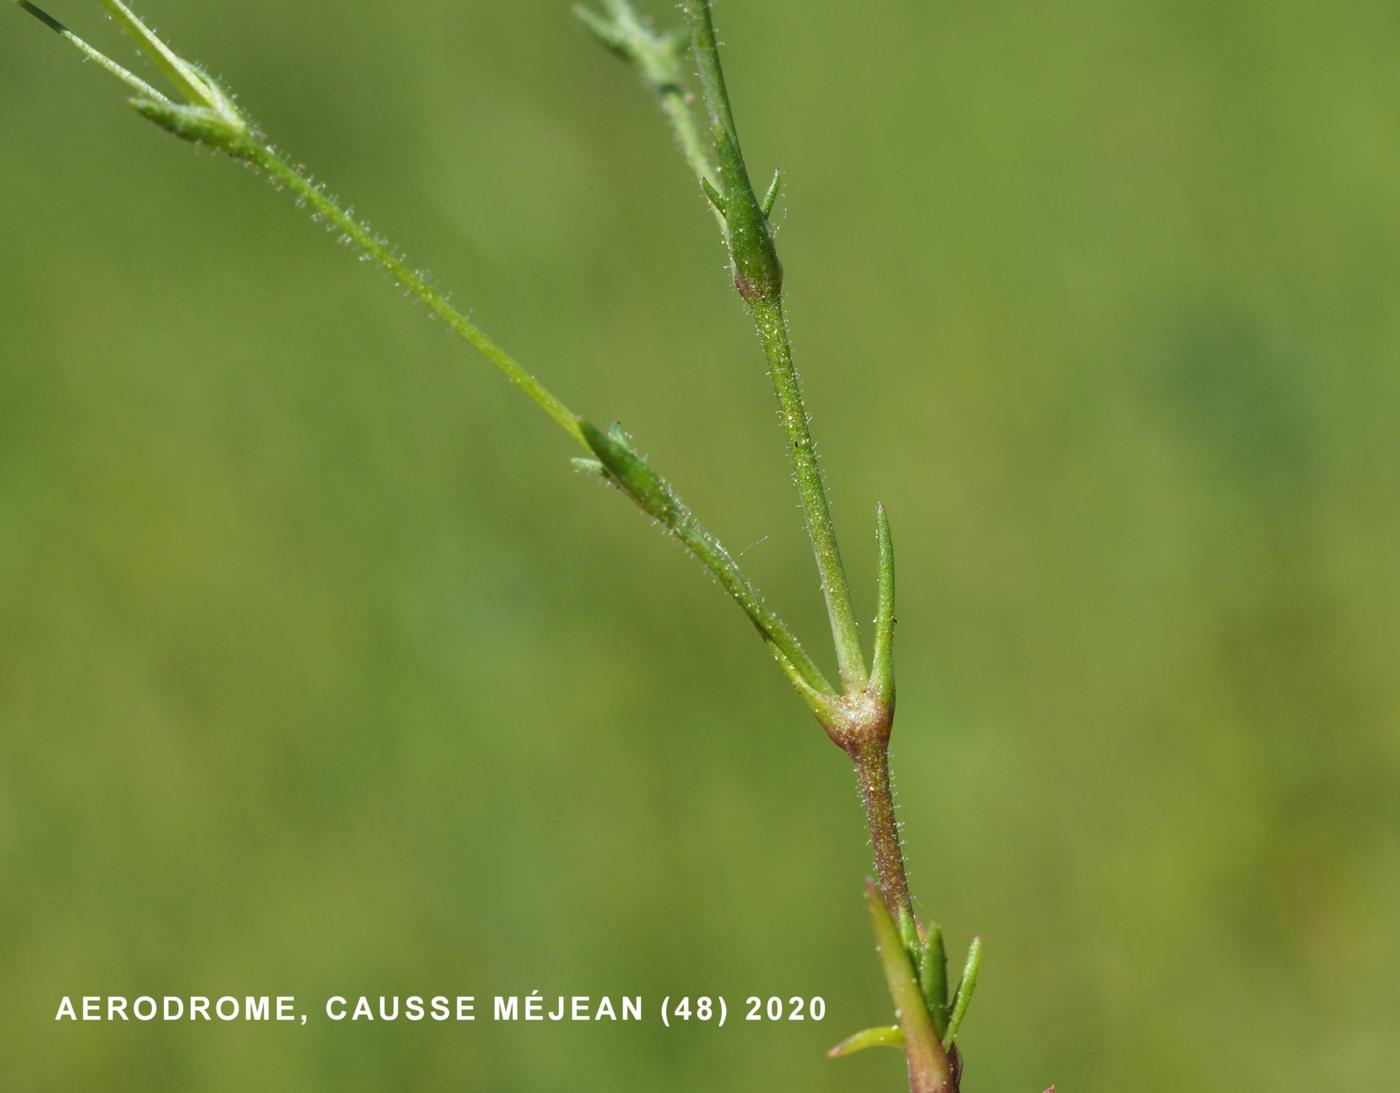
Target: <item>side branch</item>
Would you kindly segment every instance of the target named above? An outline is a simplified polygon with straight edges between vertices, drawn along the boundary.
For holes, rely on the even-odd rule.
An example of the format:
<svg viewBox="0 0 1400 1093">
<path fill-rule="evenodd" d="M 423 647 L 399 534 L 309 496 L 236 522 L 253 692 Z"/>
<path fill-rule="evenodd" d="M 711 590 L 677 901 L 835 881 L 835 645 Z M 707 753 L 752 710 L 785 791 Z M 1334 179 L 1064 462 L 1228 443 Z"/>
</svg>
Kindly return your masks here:
<svg viewBox="0 0 1400 1093">
<path fill-rule="evenodd" d="M 849 695 L 863 689 L 868 679 L 848 584 L 792 352 L 782 302 L 783 273 L 765 206 L 772 204 L 755 192 L 743 155 L 724 76 L 709 0 L 686 0 L 685 9 L 691 26 L 692 41 L 719 161 L 726 232 L 735 286 L 748 306 L 763 345 L 801 497 L 806 527 L 819 571 L 843 684 Z"/>
</svg>

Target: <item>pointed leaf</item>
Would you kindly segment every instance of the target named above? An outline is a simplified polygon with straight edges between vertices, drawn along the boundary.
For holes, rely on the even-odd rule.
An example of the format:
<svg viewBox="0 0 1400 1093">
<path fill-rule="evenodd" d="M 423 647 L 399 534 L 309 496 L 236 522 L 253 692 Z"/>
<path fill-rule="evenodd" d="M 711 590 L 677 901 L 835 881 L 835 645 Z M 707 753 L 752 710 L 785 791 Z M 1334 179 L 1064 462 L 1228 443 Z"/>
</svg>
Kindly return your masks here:
<svg viewBox="0 0 1400 1093">
<path fill-rule="evenodd" d="M 942 928 L 936 923 L 929 925 L 929 936 L 921 957 L 919 975 L 922 991 L 936 1030 L 941 1037 L 944 1031 L 948 1001 L 947 963 Z"/>
<path fill-rule="evenodd" d="M 904 1048 L 904 1036 L 901 1026 L 893 1026 L 880 1026 L 864 1030 L 855 1034 L 833 1047 L 826 1053 L 828 1058 L 838 1058 L 853 1054 L 874 1047 L 885 1047 Z"/>
<path fill-rule="evenodd" d="M 951 1068 L 949 1059 L 936 1033 L 911 963 L 894 923 L 874 884 L 867 881 L 866 898 L 889 991 L 903 1030 L 910 1077 L 911 1093 L 947 1093 L 951 1088 Z"/>
<path fill-rule="evenodd" d="M 783 175 L 780 169 L 775 171 L 769 187 L 761 202 L 761 210 L 766 218 L 770 218 L 774 207 L 781 191 L 783 180 Z"/>
<path fill-rule="evenodd" d="M 983 945 L 980 937 L 974 937 L 969 950 L 964 970 L 949 1011 L 947 1028 L 943 1036 L 943 1044 L 945 1051 L 953 1045 L 974 993 L 982 959 Z"/>
<path fill-rule="evenodd" d="M 893 633 L 895 624 L 895 567 L 891 533 L 887 513 L 881 502 L 877 507 L 878 599 L 877 616 L 871 682 L 872 692 L 887 706 L 894 701 Z"/>
<path fill-rule="evenodd" d="M 52 30 L 105 70 L 115 76 L 140 95 L 154 101 L 165 101 L 166 97 L 156 89 L 92 46 L 51 15 L 28 0 L 18 0 L 18 6 Z"/>
<path fill-rule="evenodd" d="M 726 217 L 726 204 L 725 200 L 708 178 L 702 176 L 700 180 L 703 192 L 721 217 Z"/>
<path fill-rule="evenodd" d="M 221 104 L 201 75 L 190 65 L 176 54 L 120 0 L 100 0 L 112 16 L 133 39 L 146 56 L 161 69 L 176 86 L 189 103 L 218 109 Z"/>
</svg>

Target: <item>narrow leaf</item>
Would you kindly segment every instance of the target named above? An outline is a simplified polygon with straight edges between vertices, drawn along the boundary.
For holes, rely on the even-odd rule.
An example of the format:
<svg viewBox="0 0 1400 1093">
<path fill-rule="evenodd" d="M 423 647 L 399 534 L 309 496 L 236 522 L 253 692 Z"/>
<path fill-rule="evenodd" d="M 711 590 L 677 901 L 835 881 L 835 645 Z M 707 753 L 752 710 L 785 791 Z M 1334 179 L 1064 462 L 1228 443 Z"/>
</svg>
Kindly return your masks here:
<svg viewBox="0 0 1400 1093">
<path fill-rule="evenodd" d="M 708 178 L 702 176 L 700 180 L 702 188 L 706 196 L 721 217 L 726 217 L 726 204 L 725 200 Z"/>
<path fill-rule="evenodd" d="M 917 963 L 922 949 L 922 944 L 917 923 L 911 910 L 901 907 L 896 921 L 900 937 L 906 951 L 913 962 Z"/>
<path fill-rule="evenodd" d="M 841 1058 L 874 1047 L 885 1047 L 904 1048 L 904 1035 L 900 1026 L 880 1026 L 864 1030 L 849 1037 L 826 1052 L 828 1058 Z"/>
<path fill-rule="evenodd" d="M 92 46 L 51 15 L 28 0 L 18 0 L 18 6 L 48 27 L 109 73 L 115 76 L 140 95 L 154 101 L 163 101 L 166 97 L 146 82 Z"/>
<path fill-rule="evenodd" d="M 943 1046 L 945 1051 L 952 1047 L 971 1001 L 976 985 L 982 959 L 983 945 L 980 937 L 974 937 L 969 950 L 966 963 L 949 1014 L 946 1032 L 943 1037 Z"/>
<path fill-rule="evenodd" d="M 606 480 L 608 476 L 606 469 L 599 460 L 582 457 L 570 459 L 572 465 L 581 472 Z"/>
<path fill-rule="evenodd" d="M 220 99 L 193 67 L 177 55 L 120 0 L 100 0 L 112 16 L 133 39 L 150 60 L 165 72 L 189 103 L 217 108 L 221 106 Z"/>
<path fill-rule="evenodd" d="M 877 506 L 878 601 L 871 687 L 876 696 L 887 705 L 893 702 L 895 687 L 894 679 L 893 642 L 895 620 L 895 566 L 891 532 L 885 507 L 882 503 Z"/>
<path fill-rule="evenodd" d="M 903 1030 L 910 1077 L 911 1093 L 946 1093 L 951 1087 L 951 1068 L 949 1058 L 936 1033 L 911 963 L 894 923 L 875 885 L 867 881 L 866 898 L 889 991 Z"/>
<path fill-rule="evenodd" d="M 933 922 L 928 929 L 928 941 L 921 955 L 919 977 L 926 1004 L 939 1035 L 943 1035 L 948 1002 L 948 990 L 946 952 L 941 927 Z"/>
<path fill-rule="evenodd" d="M 770 218 L 782 187 L 783 177 L 781 170 L 775 170 L 774 174 L 769 187 L 761 202 L 761 209 L 766 219 Z"/>
</svg>

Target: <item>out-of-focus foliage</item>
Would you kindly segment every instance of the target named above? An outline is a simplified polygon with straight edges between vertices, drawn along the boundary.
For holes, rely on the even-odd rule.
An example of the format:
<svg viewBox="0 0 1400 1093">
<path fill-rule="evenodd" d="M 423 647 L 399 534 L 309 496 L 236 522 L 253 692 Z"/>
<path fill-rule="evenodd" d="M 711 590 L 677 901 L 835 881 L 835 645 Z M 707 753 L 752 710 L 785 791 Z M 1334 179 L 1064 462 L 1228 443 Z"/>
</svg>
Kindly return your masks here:
<svg viewBox="0 0 1400 1093">
<path fill-rule="evenodd" d="M 29 1091 L 898 1089 L 894 1053 L 828 1063 L 822 1049 L 890 1015 L 860 896 L 866 849 L 850 773 L 725 598 L 621 498 L 570 472 L 565 439 L 482 363 L 244 170 L 163 137 L 121 105 L 106 79 L 13 9 L 0 36 L 0 255 L 0 1087 Z M 900 556 L 898 780 L 915 888 L 959 952 L 973 929 L 988 939 L 976 1017 L 964 1031 L 968 1089 L 1224 1093 L 1298 1085 L 1359 1092 L 1398 1087 L 1395 909 L 1400 903 L 1400 611 L 1400 127 L 1394 3 L 835 4 L 769 0 L 719 9 L 745 147 L 756 175 L 786 168 L 782 242 L 797 348 L 854 579 L 873 617 L 873 503 L 888 503 Z M 645 96 L 556 3 L 151 3 L 143 9 L 180 49 L 221 75 L 278 141 L 337 187 L 582 413 L 624 423 L 815 647 L 823 614 L 756 345 L 724 275 L 713 223 Z M 290 993 L 529 992 L 824 994 L 826 1023 L 679 1030 L 601 1026 L 72 1027 L 51 1021 L 62 993 Z M 72 1 L 54 12 L 107 41 L 94 5 Z"/>
</svg>

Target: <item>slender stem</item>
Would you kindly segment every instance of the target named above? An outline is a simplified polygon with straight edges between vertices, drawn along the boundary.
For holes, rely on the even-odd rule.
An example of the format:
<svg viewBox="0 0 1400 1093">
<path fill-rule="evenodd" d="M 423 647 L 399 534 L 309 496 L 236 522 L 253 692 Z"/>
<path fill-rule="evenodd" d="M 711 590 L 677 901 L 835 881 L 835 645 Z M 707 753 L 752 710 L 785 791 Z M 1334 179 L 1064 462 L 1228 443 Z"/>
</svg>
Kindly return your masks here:
<svg viewBox="0 0 1400 1093">
<path fill-rule="evenodd" d="M 638 453 L 618 426 L 605 433 L 586 421 L 581 428 L 598 461 L 598 469 L 637 503 L 640 508 L 675 536 L 697 557 L 747 613 L 797 690 L 819 716 L 830 713 L 835 692 L 793 634 L 771 610 L 717 538 L 697 520 L 669 482 Z"/>
<path fill-rule="evenodd" d="M 591 454 L 601 457 L 599 434 L 581 421 L 570 409 L 409 266 L 376 235 L 342 208 L 268 146 L 259 144 L 252 157 L 256 164 L 310 205 L 417 296 L 457 334 L 482 354 Z M 768 606 L 715 535 L 705 528 L 644 460 L 629 452 L 643 471 L 667 497 L 673 512 L 651 511 L 714 576 L 750 618 L 799 692 L 814 707 L 823 706 L 833 689 L 792 632 Z"/>
<path fill-rule="evenodd" d="M 779 290 L 781 274 L 764 210 L 767 200 L 759 201 L 744 167 L 708 1 L 686 4 L 707 107 L 715 125 L 721 167 L 717 171 L 705 151 L 681 81 L 676 51 L 668 40 L 651 32 L 626 0 L 607 0 L 608 21 L 581 8 L 577 13 L 602 42 L 634 66 L 657 99 L 696 178 L 709 193 L 718 195 L 712 210 L 726 235 L 735 266 L 736 282 L 749 305 L 765 351 L 798 482 L 808 534 L 813 547 L 832 628 L 842 683 L 849 694 L 862 689 L 868 680 L 846 576 L 792 355 Z M 759 285 L 773 286 L 771 294 L 754 294 Z"/>
<path fill-rule="evenodd" d="M 738 144 L 736 127 L 721 60 L 710 0 L 687 0 L 684 6 L 690 20 L 696 60 L 709 111 Z"/>
<path fill-rule="evenodd" d="M 817 563 L 834 638 L 842 679 L 850 692 L 862 688 L 867 681 L 859 634 L 845 570 L 798 376 L 794 366 L 785 315 L 780 300 L 751 300 L 750 307 L 765 351 L 801 499 L 807 531 Z"/>
<path fill-rule="evenodd" d="M 888 746 L 895 701 L 893 654 L 894 604 L 894 556 L 888 520 L 882 505 L 876 514 L 879 563 L 878 613 L 872 674 L 867 674 L 847 579 L 793 355 L 782 300 L 783 272 L 768 219 L 782 179 L 777 175 L 762 201 L 756 194 L 744 160 L 722 66 L 710 0 L 684 0 L 716 150 L 721 186 L 716 186 L 704 160 L 692 154 L 693 121 L 687 108 L 673 127 L 723 226 L 736 288 L 749 308 L 764 348 L 828 610 L 845 696 L 834 703 L 811 703 L 831 738 L 851 756 L 856 769 L 878 876 L 876 925 L 891 991 L 901 1015 L 912 1089 L 917 1093 L 945 1093 L 958 1087 L 957 1054 L 944 1052 L 910 961 L 928 956 L 913 911 L 889 774 Z M 605 28 L 603 40 L 640 64 L 635 50 L 628 50 Z M 608 0 L 620 27 L 629 0 Z M 940 1017 L 944 985 L 936 984 Z M 946 978 L 940 947 L 935 962 Z"/>
<path fill-rule="evenodd" d="M 764 639 L 773 649 L 784 669 L 807 701 L 824 710 L 833 689 L 796 637 L 767 605 L 716 537 L 687 511 L 686 516 L 676 529 L 676 534 L 691 552 L 705 564 L 729 593 L 746 611 Z"/>
<path fill-rule="evenodd" d="M 657 98 L 687 161 L 698 180 L 707 179 L 713 185 L 719 185 L 719 176 L 711 162 L 690 108 L 690 98 L 683 85 L 680 58 L 683 51 L 677 47 L 675 38 L 655 34 L 637 13 L 629 0 L 605 0 L 616 30 L 627 44 L 627 54 L 641 70 L 642 77 Z"/>
<path fill-rule="evenodd" d="M 484 332 L 453 306 L 444 295 L 430 285 L 368 228 L 340 207 L 312 182 L 269 147 L 261 145 L 254 155 L 254 162 L 276 180 L 285 185 L 383 267 L 447 324 L 450 329 L 485 357 L 542 409 L 583 448 L 591 452 L 577 416 L 559 399 Z"/>
<path fill-rule="evenodd" d="M 962 1068 L 954 1039 L 971 998 L 981 960 L 981 941 L 975 938 L 962 981 L 946 1009 L 946 966 L 937 926 L 925 940 L 914 917 L 891 788 L 887 746 L 893 718 L 894 558 L 888 522 L 882 506 L 876 521 L 881 576 L 873 675 L 867 675 L 846 577 L 792 352 L 782 301 L 783 274 L 768 218 L 782 182 L 777 174 L 761 202 L 754 190 L 741 150 L 719 54 L 710 0 L 685 1 L 717 153 L 717 169 L 705 151 L 680 76 L 681 38 L 654 34 L 636 15 L 629 0 L 604 0 L 613 22 L 582 9 L 578 14 L 602 42 L 637 65 L 662 107 L 686 159 L 709 198 L 725 233 L 736 287 L 751 311 L 767 358 L 829 614 L 845 693 L 838 694 L 784 623 L 770 610 L 730 555 L 616 427 L 606 435 L 579 417 L 406 263 L 400 255 L 273 149 L 216 82 L 172 51 L 119 0 L 100 1 L 179 90 L 186 103 L 173 101 L 86 43 L 29 0 L 16 3 L 139 94 L 131 103 L 143 115 L 181 138 L 225 152 L 259 169 L 292 192 L 394 277 L 537 404 L 593 458 L 575 461 L 612 481 L 681 541 L 745 611 L 791 681 L 855 765 L 876 863 L 878 886 L 866 886 L 890 989 L 901 1018 L 901 1028 L 871 1030 L 837 1047 L 835 1054 L 873 1044 L 905 1043 L 914 1093 L 943 1093 L 957 1089 Z M 941 1044 L 937 1035 L 945 1013 L 948 1024 Z"/>
<path fill-rule="evenodd" d="M 574 12 L 605 46 L 630 64 L 656 99 L 693 174 L 702 187 L 717 188 L 720 183 L 719 175 L 710 159 L 691 109 L 692 97 L 685 87 L 681 63 L 689 37 L 674 34 L 657 34 L 637 12 L 629 0 L 604 0 L 607 19 L 580 4 Z M 723 215 L 715 208 L 716 220 L 723 229 Z"/>
<path fill-rule="evenodd" d="M 807 414 L 794 364 L 781 297 L 782 273 L 768 222 L 745 165 L 725 80 L 709 0 L 688 0 L 686 5 L 700 77 L 716 137 L 724 194 L 727 233 L 736 287 L 749 306 L 765 352 L 799 488 L 808 535 L 817 561 L 841 675 L 849 694 L 864 688 L 868 679 L 847 580 Z"/>
<path fill-rule="evenodd" d="M 872 843 L 880 894 L 891 915 L 906 934 L 914 921 L 912 905 L 893 798 L 888 761 L 887 745 L 881 741 L 872 741 L 862 745 L 852 752 Z"/>
<path fill-rule="evenodd" d="M 684 89 L 679 83 L 671 83 L 657 90 L 659 104 L 688 163 L 697 180 L 703 184 L 707 182 L 713 187 L 718 185 L 718 176 L 707 155 Z M 712 209 L 719 225 L 723 226 L 723 216 L 718 209 Z"/>
</svg>

